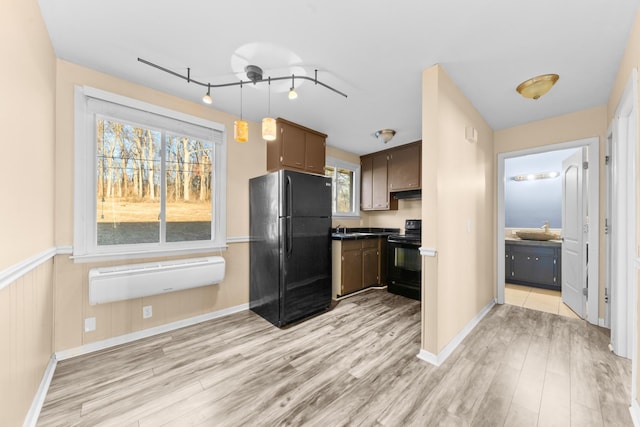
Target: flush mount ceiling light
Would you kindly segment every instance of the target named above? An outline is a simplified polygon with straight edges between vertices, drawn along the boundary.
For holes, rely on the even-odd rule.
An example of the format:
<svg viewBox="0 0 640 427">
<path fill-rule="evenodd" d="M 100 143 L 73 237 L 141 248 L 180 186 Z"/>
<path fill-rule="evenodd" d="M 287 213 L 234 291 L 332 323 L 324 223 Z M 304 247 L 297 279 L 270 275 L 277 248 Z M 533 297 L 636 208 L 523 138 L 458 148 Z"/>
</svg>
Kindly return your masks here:
<svg viewBox="0 0 640 427">
<path fill-rule="evenodd" d="M 520 84 L 516 89 L 516 91 L 526 98 L 537 100 L 543 95 L 547 93 L 559 79 L 559 75 L 555 74 L 544 74 L 532 78 Z"/>
<path fill-rule="evenodd" d="M 246 65 L 245 70 L 248 81 L 241 80 L 227 83 L 214 84 L 198 81 L 191 78 L 190 71 L 188 67 L 186 76 L 153 63 L 138 57 L 139 62 L 150 66 L 187 81 L 187 82 L 202 86 L 207 88 L 207 93 L 203 98 L 203 103 L 212 104 L 210 93 L 211 88 L 217 88 L 242 85 L 244 83 L 251 83 L 255 84 L 267 82 L 263 77 L 263 70 L 259 67 L 255 65 Z M 346 94 L 318 80 L 318 70 L 316 69 L 314 78 L 303 76 L 292 76 L 270 77 L 268 82 L 275 81 L 292 79 L 292 86 L 288 96 L 291 100 L 298 96 L 294 89 L 294 78 L 312 81 L 316 85 L 322 86 L 346 98 Z"/>
<path fill-rule="evenodd" d="M 528 181 L 544 179 L 550 179 L 559 177 L 561 173 L 553 171 L 553 172 L 534 173 L 518 175 L 512 177 L 512 180 L 517 181 Z"/>
<path fill-rule="evenodd" d="M 383 129 L 376 132 L 375 133 L 376 138 L 384 143 L 388 143 L 393 137 L 396 133 L 396 131 L 392 129 Z"/>
</svg>

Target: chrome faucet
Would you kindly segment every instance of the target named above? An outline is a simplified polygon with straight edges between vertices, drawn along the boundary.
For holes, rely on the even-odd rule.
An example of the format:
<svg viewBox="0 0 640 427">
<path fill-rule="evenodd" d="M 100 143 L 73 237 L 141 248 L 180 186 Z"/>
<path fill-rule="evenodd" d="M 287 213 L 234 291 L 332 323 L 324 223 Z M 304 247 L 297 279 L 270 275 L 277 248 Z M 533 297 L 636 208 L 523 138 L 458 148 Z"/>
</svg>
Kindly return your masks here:
<svg viewBox="0 0 640 427">
<path fill-rule="evenodd" d="M 549 221 L 545 221 L 545 223 L 539 228 L 544 229 L 544 232 L 547 233 L 549 232 Z"/>
</svg>

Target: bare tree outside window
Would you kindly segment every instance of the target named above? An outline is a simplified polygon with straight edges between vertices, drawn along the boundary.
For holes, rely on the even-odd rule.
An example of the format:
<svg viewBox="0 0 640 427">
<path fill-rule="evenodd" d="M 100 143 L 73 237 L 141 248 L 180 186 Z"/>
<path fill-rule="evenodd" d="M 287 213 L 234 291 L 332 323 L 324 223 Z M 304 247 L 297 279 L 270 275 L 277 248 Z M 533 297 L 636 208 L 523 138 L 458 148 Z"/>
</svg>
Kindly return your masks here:
<svg viewBox="0 0 640 427">
<path fill-rule="evenodd" d="M 97 245 L 110 245 L 160 242 L 163 238 L 161 232 L 163 222 L 166 233 L 164 239 L 169 242 L 211 239 L 212 204 L 211 184 L 213 148 L 211 143 L 198 140 L 182 135 L 172 135 L 158 129 L 143 128 L 135 125 L 99 117 L 96 121 L 97 165 Z M 161 192 L 163 173 L 165 178 L 165 193 Z M 166 216 L 162 218 L 162 205 Z"/>
</svg>

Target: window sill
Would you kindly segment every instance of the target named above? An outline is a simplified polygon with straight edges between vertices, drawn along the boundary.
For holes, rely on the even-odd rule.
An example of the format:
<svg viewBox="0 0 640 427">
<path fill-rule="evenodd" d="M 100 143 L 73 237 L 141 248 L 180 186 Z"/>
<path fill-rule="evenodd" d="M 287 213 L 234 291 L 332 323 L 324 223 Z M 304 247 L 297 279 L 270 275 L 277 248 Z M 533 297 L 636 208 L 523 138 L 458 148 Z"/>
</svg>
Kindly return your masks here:
<svg viewBox="0 0 640 427">
<path fill-rule="evenodd" d="M 225 250 L 229 247 L 225 245 L 223 246 L 217 246 L 178 248 L 163 249 L 123 252 L 105 252 L 77 255 L 72 254 L 70 258 L 76 263 L 102 262 L 107 261 L 126 260 L 148 258 L 155 258 L 196 254 L 220 252 Z"/>
</svg>

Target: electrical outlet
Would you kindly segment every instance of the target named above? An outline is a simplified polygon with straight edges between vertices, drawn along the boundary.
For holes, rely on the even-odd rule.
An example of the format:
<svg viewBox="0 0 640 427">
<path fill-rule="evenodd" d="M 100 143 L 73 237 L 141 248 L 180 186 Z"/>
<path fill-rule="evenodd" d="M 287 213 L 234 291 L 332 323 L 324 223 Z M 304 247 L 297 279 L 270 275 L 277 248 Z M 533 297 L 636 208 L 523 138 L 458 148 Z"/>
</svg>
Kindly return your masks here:
<svg viewBox="0 0 640 427">
<path fill-rule="evenodd" d="M 94 317 L 89 317 L 91 318 L 86 318 L 84 322 L 84 331 L 87 332 L 95 331 L 96 329 L 96 318 Z"/>
<path fill-rule="evenodd" d="M 150 305 L 146 306 L 143 306 L 143 319 L 151 318 L 153 314 L 152 311 L 152 306 Z"/>
</svg>

